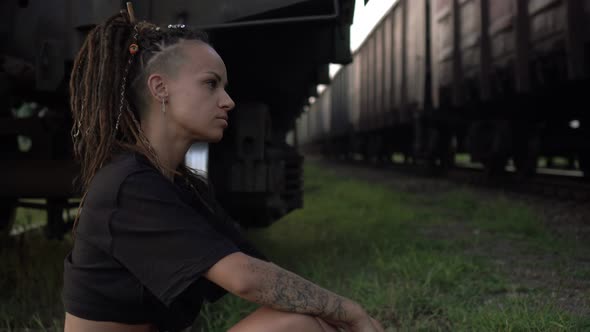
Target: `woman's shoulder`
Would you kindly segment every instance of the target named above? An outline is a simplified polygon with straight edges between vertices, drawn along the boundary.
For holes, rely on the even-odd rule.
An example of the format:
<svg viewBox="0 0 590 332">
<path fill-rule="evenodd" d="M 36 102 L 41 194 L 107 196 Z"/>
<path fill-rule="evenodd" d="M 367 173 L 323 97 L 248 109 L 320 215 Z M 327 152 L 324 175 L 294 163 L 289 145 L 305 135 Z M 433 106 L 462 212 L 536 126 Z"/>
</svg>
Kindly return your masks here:
<svg viewBox="0 0 590 332">
<path fill-rule="evenodd" d="M 99 201 L 107 201 L 112 202 L 116 201 L 120 188 L 127 179 L 131 177 L 140 177 L 157 178 L 162 176 L 150 163 L 147 158 L 139 153 L 131 151 L 125 151 L 116 155 L 108 162 L 99 169 L 93 178 L 88 188 L 86 202 L 93 203 Z"/>
</svg>

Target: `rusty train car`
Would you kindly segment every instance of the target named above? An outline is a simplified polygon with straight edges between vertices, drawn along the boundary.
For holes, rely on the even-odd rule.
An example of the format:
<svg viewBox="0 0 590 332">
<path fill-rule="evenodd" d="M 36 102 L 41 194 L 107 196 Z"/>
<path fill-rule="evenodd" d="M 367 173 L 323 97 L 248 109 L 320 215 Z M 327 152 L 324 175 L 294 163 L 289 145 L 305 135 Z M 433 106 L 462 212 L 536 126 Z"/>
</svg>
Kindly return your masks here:
<svg viewBox="0 0 590 332">
<path fill-rule="evenodd" d="M 415 161 L 423 161 L 444 169 L 454 164 L 456 153 L 468 153 L 472 161 L 480 162 L 490 174 L 502 173 L 510 161 L 518 174 L 527 177 L 535 174 L 540 157 L 567 156 L 587 177 L 590 172 L 590 118 L 588 93 L 590 85 L 590 0 L 398 0 L 376 26 L 353 56 L 353 63 L 342 68 L 336 75 L 330 85 L 298 120 L 296 134 L 298 144 L 305 149 L 318 149 L 327 154 L 342 156 L 362 155 L 366 159 L 391 161 L 392 153 L 400 153 Z"/>
<path fill-rule="evenodd" d="M 206 30 L 214 47 L 226 62 L 231 84 L 229 93 L 238 106 L 230 114 L 230 125 L 222 142 L 208 146 L 208 175 L 223 206 L 245 226 L 265 226 L 302 205 L 301 155 L 285 142 L 285 135 L 291 129 L 305 102 L 311 87 L 328 81 L 328 63 L 351 63 L 349 36 L 355 0 L 263 0 L 243 2 L 231 1 L 133 0 L 136 16 L 163 26 L 170 24 L 184 24 Z M 0 2 L 0 35 L 3 41 L 0 48 L 0 235 L 8 233 L 18 205 L 46 209 L 48 214 L 48 236 L 60 237 L 69 225 L 64 222 L 64 212 L 79 194 L 71 184 L 79 169 L 72 159 L 67 85 L 74 56 L 92 27 L 125 7 L 125 0 L 94 0 L 84 1 L 54 0 L 48 1 L 9 0 Z M 40 201 L 25 201 L 24 198 L 45 198 Z"/>
</svg>

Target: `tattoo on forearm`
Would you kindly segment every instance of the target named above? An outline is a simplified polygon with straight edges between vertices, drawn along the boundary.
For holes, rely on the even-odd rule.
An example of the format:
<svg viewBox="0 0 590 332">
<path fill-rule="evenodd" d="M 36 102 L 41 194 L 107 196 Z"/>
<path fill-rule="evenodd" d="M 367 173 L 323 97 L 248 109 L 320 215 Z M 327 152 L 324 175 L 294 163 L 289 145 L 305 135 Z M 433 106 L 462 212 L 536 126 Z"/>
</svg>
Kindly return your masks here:
<svg viewBox="0 0 590 332">
<path fill-rule="evenodd" d="M 261 287 L 252 294 L 254 301 L 261 304 L 267 305 L 276 309 L 285 311 L 309 314 L 340 321 L 347 321 L 347 313 L 344 307 L 344 303 L 345 299 L 310 282 L 288 271 L 284 270 L 279 267 L 266 263 L 252 262 L 247 265 L 247 268 L 258 275 L 263 279 L 260 283 Z"/>
</svg>

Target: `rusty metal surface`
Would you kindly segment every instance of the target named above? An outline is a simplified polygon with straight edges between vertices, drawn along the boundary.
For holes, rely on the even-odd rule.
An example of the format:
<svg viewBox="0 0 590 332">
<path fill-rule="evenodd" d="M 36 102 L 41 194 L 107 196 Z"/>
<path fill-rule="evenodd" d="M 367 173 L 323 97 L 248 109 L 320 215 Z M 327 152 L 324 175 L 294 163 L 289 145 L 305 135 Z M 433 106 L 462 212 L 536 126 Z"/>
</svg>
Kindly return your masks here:
<svg viewBox="0 0 590 332">
<path fill-rule="evenodd" d="M 400 123 L 402 118 L 401 114 L 404 104 L 406 93 L 405 87 L 406 71 L 405 62 L 406 64 L 404 29 L 404 22 L 405 20 L 404 15 L 405 1 L 400 1 L 397 7 L 394 8 L 394 28 L 393 33 L 394 37 L 393 46 L 394 76 L 394 94 L 395 98 L 394 103 L 394 108 L 395 112 L 394 119 L 394 124 Z"/>
<path fill-rule="evenodd" d="M 73 161 L 67 160 L 3 160 L 0 165 L 0 197 L 44 197 L 48 198 L 55 197 L 72 197 L 78 195 L 75 191 L 72 183 L 74 179 L 79 173 L 79 168 Z"/>
<path fill-rule="evenodd" d="M 407 98 L 405 108 L 406 112 L 402 112 L 402 123 L 411 123 L 415 117 L 415 113 L 423 111 L 424 101 L 425 85 L 426 63 L 426 38 L 427 34 L 426 29 L 426 0 L 413 0 L 406 2 L 407 8 L 406 13 L 407 17 L 405 23 L 407 27 L 405 31 L 406 47 L 406 51 Z"/>
<path fill-rule="evenodd" d="M 384 126 L 390 126 L 393 124 L 393 118 L 395 91 L 393 88 L 394 67 L 393 50 L 393 13 L 391 12 L 387 14 L 384 24 L 384 43 L 383 76 L 384 118 Z"/>
<path fill-rule="evenodd" d="M 453 39 L 454 29 L 452 12 L 453 0 L 433 0 L 434 4 L 432 7 L 430 16 L 431 22 L 431 51 L 433 102 L 435 107 L 439 106 L 441 102 L 441 89 L 450 88 L 453 82 L 454 73 L 453 72 Z"/>
</svg>

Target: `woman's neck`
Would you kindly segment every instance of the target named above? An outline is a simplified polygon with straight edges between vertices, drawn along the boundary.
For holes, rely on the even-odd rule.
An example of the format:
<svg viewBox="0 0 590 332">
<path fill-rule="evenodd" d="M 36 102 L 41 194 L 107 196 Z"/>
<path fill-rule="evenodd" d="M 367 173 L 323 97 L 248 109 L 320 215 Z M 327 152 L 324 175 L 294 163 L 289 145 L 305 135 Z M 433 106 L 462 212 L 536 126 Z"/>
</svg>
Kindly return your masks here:
<svg viewBox="0 0 590 332">
<path fill-rule="evenodd" d="M 178 131 L 167 128 L 166 122 L 161 119 L 150 119 L 148 116 L 147 121 L 142 121 L 141 126 L 143 132 L 157 156 L 159 164 L 163 169 L 164 176 L 174 183 L 174 171 L 181 165 L 190 146 L 191 142 L 177 135 Z"/>
</svg>

